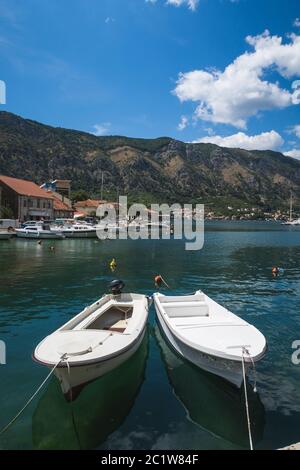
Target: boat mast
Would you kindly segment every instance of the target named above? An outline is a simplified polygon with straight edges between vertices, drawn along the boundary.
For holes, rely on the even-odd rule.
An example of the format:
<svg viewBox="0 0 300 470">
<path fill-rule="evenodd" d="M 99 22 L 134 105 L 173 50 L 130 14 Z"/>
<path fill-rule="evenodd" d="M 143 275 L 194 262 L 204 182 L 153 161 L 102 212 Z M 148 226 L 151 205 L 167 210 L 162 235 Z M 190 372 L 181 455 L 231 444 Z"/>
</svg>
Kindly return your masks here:
<svg viewBox="0 0 300 470">
<path fill-rule="evenodd" d="M 102 174 L 101 187 L 101 201 L 103 201 L 103 193 L 104 179 L 104 173 L 102 170 Z"/>
<path fill-rule="evenodd" d="M 293 194 L 291 190 L 290 205 L 290 215 L 289 219 L 291 223 L 292 220 L 293 206 Z"/>
</svg>

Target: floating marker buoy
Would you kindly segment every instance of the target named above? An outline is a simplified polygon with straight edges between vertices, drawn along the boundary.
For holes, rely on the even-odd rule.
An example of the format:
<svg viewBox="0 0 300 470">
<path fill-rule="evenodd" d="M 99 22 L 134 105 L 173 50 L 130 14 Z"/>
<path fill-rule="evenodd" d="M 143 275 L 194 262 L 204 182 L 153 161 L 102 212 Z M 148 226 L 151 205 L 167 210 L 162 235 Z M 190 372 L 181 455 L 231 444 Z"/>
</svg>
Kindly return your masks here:
<svg viewBox="0 0 300 470">
<path fill-rule="evenodd" d="M 156 275 L 158 276 L 155 276 L 154 280 L 155 282 L 155 286 L 158 288 L 160 288 L 163 281 L 162 282 L 162 277 L 160 275 Z"/>
<path fill-rule="evenodd" d="M 113 258 L 109 265 L 111 270 L 114 271 L 115 271 L 116 267 L 117 267 L 117 263 L 115 259 L 116 258 Z"/>
</svg>

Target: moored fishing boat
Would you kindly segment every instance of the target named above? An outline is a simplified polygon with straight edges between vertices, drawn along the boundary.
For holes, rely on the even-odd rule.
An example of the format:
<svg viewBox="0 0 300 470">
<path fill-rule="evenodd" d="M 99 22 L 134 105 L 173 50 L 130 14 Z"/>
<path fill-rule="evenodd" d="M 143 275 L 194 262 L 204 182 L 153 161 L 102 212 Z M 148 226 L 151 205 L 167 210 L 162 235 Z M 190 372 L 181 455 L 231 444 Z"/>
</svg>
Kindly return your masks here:
<svg viewBox="0 0 300 470">
<path fill-rule="evenodd" d="M 118 281 L 112 285 L 112 294 L 105 295 L 46 338 L 36 347 L 33 356 L 36 361 L 52 369 L 60 382 L 63 393 L 70 397 L 73 389 L 88 383 L 114 369 L 130 357 L 137 350 L 143 339 L 148 315 L 148 298 L 144 295 L 129 293 L 121 293 L 122 283 Z"/>
<path fill-rule="evenodd" d="M 262 359 L 266 351 L 266 339 L 256 328 L 227 310 L 199 290 L 194 295 L 180 296 L 165 296 L 159 293 L 154 294 L 154 301 L 158 322 L 167 339 L 174 349 L 182 356 L 199 367 L 224 378 L 238 387 L 243 384 L 243 368 L 246 375 L 249 365 Z"/>
<path fill-rule="evenodd" d="M 59 225 L 55 225 L 51 227 L 51 231 L 62 235 L 66 238 L 97 238 L 96 227 L 90 224 L 75 223 L 71 223 L 69 224 Z"/>
<path fill-rule="evenodd" d="M 65 238 L 63 234 L 52 230 L 49 225 L 45 224 L 41 224 L 37 225 L 26 225 L 26 227 L 20 229 L 16 229 L 15 231 L 18 238 L 34 239 L 63 239 Z"/>
</svg>

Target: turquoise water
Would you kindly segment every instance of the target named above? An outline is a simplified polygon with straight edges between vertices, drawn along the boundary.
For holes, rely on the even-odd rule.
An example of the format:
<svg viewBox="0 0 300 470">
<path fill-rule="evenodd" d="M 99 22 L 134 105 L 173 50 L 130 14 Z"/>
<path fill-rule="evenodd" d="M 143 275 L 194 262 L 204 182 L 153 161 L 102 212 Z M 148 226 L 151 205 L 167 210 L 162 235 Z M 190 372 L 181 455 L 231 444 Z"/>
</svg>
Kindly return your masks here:
<svg viewBox="0 0 300 470">
<path fill-rule="evenodd" d="M 249 387 L 250 409 L 255 447 L 264 449 L 280 447 L 300 440 L 300 367 L 291 363 L 293 340 L 300 340 L 300 231 L 271 223 L 214 222 L 206 224 L 205 245 L 200 252 L 186 252 L 182 241 L 119 241 L 71 240 L 44 242 L 41 247 L 34 241 L 15 240 L 0 243 L 0 338 L 7 344 L 7 365 L 0 365 L 1 395 L 0 429 L 17 412 L 44 378 L 48 371 L 31 360 L 32 350 L 39 341 L 104 293 L 111 278 L 118 277 L 125 281 L 127 290 L 149 294 L 154 291 L 153 277 L 160 272 L 169 283 L 173 293 L 191 292 L 200 288 L 216 300 L 260 329 L 267 338 L 269 347 L 267 355 L 258 365 L 258 395 Z M 203 372 L 179 358 L 166 344 L 156 325 L 153 306 L 150 311 L 147 336 L 138 352 L 117 370 L 87 386 L 71 406 L 65 401 L 54 378 L 8 432 L 0 438 L 0 449 L 90 448 L 113 449 L 219 449 L 247 447 L 247 429 L 243 394 L 222 380 Z M 285 268 L 284 274 L 275 279 L 270 275 L 273 264 Z M 119 265 L 113 275 L 107 265 L 113 256 Z M 55 251 L 48 249 L 54 243 Z"/>
</svg>

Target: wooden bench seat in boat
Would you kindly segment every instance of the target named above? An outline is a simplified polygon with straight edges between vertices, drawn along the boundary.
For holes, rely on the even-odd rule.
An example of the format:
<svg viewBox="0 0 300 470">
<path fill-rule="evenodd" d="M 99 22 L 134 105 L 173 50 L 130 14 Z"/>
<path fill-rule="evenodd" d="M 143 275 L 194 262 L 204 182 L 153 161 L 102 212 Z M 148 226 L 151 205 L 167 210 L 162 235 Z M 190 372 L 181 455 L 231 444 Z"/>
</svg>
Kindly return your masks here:
<svg viewBox="0 0 300 470">
<path fill-rule="evenodd" d="M 205 317 L 209 316 L 209 308 L 207 304 L 203 302 L 199 301 L 194 302 L 188 301 L 190 302 L 176 302 L 167 304 L 161 303 L 164 309 L 169 318 L 192 317 Z"/>
<path fill-rule="evenodd" d="M 114 324 L 107 328 L 107 330 L 115 332 L 123 333 L 126 329 L 128 324 L 128 321 L 124 320 L 119 320 Z"/>
</svg>

